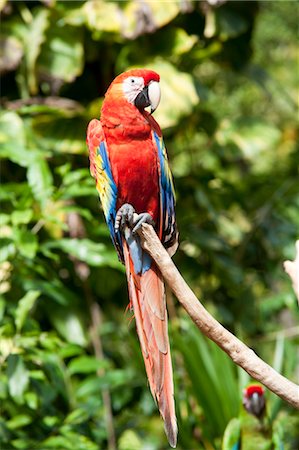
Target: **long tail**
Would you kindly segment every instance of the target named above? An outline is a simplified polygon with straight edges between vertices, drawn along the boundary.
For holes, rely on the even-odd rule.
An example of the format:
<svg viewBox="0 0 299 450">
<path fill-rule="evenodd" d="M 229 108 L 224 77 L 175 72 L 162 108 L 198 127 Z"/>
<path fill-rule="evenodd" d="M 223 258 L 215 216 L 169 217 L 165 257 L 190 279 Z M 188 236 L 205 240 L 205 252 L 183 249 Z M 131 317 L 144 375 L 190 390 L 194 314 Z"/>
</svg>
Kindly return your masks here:
<svg viewBox="0 0 299 450">
<path fill-rule="evenodd" d="M 175 412 L 172 366 L 168 334 L 168 323 L 165 296 L 165 290 L 163 281 L 158 269 L 152 261 L 149 269 L 137 275 L 129 246 L 124 238 L 123 243 L 126 271 L 129 290 L 129 296 L 133 308 L 136 321 L 136 325 L 150 388 L 164 422 L 165 431 L 170 445 L 176 448 L 177 438 L 177 424 Z"/>
</svg>

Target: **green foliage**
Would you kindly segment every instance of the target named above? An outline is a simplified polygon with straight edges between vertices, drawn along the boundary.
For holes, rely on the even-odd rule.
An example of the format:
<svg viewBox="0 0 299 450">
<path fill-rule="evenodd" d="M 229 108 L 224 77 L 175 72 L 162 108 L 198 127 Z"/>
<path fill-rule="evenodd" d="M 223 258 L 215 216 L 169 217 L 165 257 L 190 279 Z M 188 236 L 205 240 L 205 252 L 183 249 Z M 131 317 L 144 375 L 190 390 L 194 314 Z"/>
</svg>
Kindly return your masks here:
<svg viewBox="0 0 299 450">
<path fill-rule="evenodd" d="M 295 116 L 298 107 L 297 34 L 296 4 L 291 2 L 225 2 L 212 6 L 209 2 L 61 1 L 7 2 L 0 2 L 2 24 L 0 40 L 3 95 L 0 116 L 1 200 L 0 305 L 0 400 L 1 404 L 0 441 L 3 449 L 91 449 L 108 448 L 107 405 L 103 398 L 110 392 L 117 447 L 122 450 L 167 448 L 163 426 L 150 395 L 135 330 L 124 315 L 127 299 L 124 269 L 118 262 L 99 206 L 94 183 L 89 173 L 85 136 L 88 120 L 99 115 L 104 92 L 116 74 L 131 67 L 150 67 L 161 74 L 162 102 L 155 115 L 163 130 L 174 175 L 177 194 L 177 212 L 181 246 L 175 260 L 185 278 L 213 314 L 271 364 L 293 380 L 295 375 L 297 334 L 287 330 L 295 326 L 298 313 L 290 282 L 282 271 L 282 260 L 293 257 L 299 225 L 298 152 L 298 132 Z M 178 308 L 172 308 L 170 323 L 179 428 L 179 449 L 219 449 L 226 424 L 239 413 L 241 392 L 248 379 L 215 345 L 207 341 Z M 268 394 L 269 414 L 288 437 L 286 448 L 296 448 L 296 417 L 275 395 Z M 95 304 L 101 305 L 102 319 L 100 325 L 91 320 Z M 100 337 L 104 355 L 96 349 Z"/>
</svg>

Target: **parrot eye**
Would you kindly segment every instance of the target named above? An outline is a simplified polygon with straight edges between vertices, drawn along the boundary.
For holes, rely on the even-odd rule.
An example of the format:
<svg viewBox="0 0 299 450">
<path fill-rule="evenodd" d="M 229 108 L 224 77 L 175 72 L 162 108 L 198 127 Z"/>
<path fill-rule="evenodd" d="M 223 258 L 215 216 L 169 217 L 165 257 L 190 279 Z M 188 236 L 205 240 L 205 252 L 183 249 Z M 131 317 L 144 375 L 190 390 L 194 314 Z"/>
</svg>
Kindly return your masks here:
<svg viewBox="0 0 299 450">
<path fill-rule="evenodd" d="M 135 83 L 135 79 L 133 77 L 131 80 L 132 85 L 133 84 Z"/>
</svg>

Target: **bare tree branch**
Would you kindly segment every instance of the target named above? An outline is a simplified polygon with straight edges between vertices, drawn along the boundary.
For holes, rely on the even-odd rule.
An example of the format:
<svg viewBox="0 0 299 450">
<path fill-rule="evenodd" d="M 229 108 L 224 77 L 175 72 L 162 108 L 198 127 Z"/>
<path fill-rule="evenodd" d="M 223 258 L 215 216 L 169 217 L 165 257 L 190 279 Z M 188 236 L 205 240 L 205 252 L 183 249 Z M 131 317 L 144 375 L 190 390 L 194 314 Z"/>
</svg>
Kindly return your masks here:
<svg viewBox="0 0 299 450">
<path fill-rule="evenodd" d="M 215 342 L 221 349 L 225 351 L 234 362 L 241 367 L 252 377 L 260 382 L 277 395 L 294 407 L 299 409 L 299 387 L 276 371 L 255 354 L 253 350 L 249 348 L 235 336 L 221 325 L 218 321 L 213 318 L 196 297 L 179 272 L 151 226 L 144 223 L 138 232 L 141 239 L 142 246 L 150 255 L 154 260 L 159 268 L 165 280 L 171 289 L 196 325 L 207 337 Z"/>
</svg>

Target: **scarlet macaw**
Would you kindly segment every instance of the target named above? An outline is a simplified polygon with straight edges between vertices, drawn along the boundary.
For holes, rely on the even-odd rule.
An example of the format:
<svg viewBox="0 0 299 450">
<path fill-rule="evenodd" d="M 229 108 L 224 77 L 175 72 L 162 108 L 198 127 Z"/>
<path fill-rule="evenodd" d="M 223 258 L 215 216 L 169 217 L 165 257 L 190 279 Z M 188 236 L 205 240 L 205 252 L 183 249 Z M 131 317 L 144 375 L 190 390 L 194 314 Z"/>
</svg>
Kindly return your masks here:
<svg viewBox="0 0 299 450">
<path fill-rule="evenodd" d="M 151 223 L 171 256 L 175 253 L 178 245 L 178 235 L 175 217 L 175 198 L 171 172 L 168 163 L 167 155 L 159 125 L 151 115 L 158 106 L 160 99 L 159 75 L 153 71 L 142 69 L 132 69 L 116 77 L 106 92 L 102 107 L 100 120 L 94 119 L 89 123 L 87 134 L 91 173 L 95 180 L 113 243 L 118 253 L 119 259 L 125 264 L 129 291 L 130 305 L 134 312 L 139 339 L 151 392 L 158 405 L 170 445 L 175 448 L 177 440 L 177 423 L 175 413 L 173 379 L 167 324 L 167 316 L 164 285 L 162 277 L 156 265 L 142 249 L 136 232 L 143 222 Z M 151 108 L 151 113 L 145 111 L 146 106 Z"/>
</svg>

